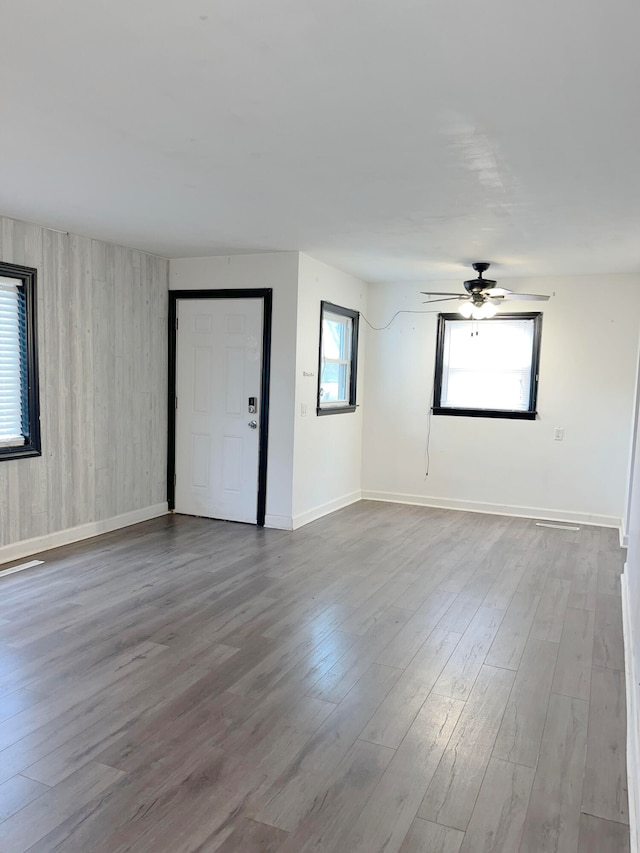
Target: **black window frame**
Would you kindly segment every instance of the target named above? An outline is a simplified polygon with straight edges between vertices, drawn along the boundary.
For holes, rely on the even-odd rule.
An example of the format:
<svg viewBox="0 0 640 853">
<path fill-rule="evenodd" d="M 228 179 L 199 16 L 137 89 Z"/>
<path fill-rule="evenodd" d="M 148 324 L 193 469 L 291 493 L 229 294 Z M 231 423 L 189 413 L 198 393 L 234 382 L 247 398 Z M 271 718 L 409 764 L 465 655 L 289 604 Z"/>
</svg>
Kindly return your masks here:
<svg viewBox="0 0 640 853">
<path fill-rule="evenodd" d="M 37 326 L 37 269 L 5 262 L 0 262 L 0 277 L 18 279 L 23 283 L 17 286 L 24 288 L 25 322 L 26 341 L 25 350 L 27 386 L 27 399 L 25 409 L 27 424 L 23 424 L 24 443 L 20 445 L 0 446 L 0 461 L 41 456 L 40 406 L 39 401 Z"/>
<path fill-rule="evenodd" d="M 317 416 L 340 414 L 356 411 L 357 369 L 359 317 L 359 312 L 324 300 L 320 304 L 320 323 L 318 361 L 318 374 L 316 412 Z M 347 404 L 336 404 L 321 406 L 322 354 L 323 332 L 323 323 L 325 311 L 352 319 L 352 328 L 350 361 L 351 367 L 349 385 L 349 399 Z"/>
<path fill-rule="evenodd" d="M 437 415 L 446 415 L 460 417 L 478 417 L 529 420 L 535 420 L 537 416 L 537 401 L 543 312 L 498 313 L 493 317 L 475 321 L 481 324 L 492 323 L 507 320 L 534 320 L 534 328 L 532 349 L 529 409 L 521 411 L 483 408 L 457 408 L 441 406 L 442 378 L 444 355 L 445 328 L 447 322 L 470 322 L 456 313 L 440 313 L 438 319 L 432 414 Z"/>
</svg>

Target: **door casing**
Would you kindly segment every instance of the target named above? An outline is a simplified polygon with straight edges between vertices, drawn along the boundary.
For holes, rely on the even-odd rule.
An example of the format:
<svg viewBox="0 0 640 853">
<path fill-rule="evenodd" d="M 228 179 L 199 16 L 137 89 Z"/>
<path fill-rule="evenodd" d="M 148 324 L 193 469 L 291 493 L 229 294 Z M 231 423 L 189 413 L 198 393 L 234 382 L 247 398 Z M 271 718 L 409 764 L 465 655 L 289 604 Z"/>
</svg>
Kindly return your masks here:
<svg viewBox="0 0 640 853">
<path fill-rule="evenodd" d="M 177 302 L 184 299 L 231 299 L 262 298 L 263 304 L 262 361 L 261 386 L 261 403 L 259 411 L 259 425 L 260 429 L 259 444 L 257 505 L 256 524 L 260 527 L 264 527 L 266 511 L 267 467 L 271 343 L 272 313 L 272 298 L 273 292 L 271 288 L 248 288 L 244 289 L 179 290 L 169 290 L 168 357 L 168 448 L 167 471 L 167 494 L 168 506 L 171 511 L 175 508 L 175 417 L 176 384 Z"/>
</svg>

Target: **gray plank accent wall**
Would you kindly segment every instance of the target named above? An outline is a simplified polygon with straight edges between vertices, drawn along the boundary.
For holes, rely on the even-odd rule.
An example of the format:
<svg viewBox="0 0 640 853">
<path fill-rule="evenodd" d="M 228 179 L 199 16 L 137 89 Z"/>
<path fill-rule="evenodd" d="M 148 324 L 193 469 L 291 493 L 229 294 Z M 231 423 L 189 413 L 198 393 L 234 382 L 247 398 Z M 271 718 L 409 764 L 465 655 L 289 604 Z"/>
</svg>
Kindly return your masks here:
<svg viewBox="0 0 640 853">
<path fill-rule="evenodd" d="M 0 218 L 0 260 L 38 268 L 38 340 L 42 457 L 0 462 L 0 547 L 160 504 L 166 501 L 166 443 L 168 261 L 141 252 L 7 218 Z"/>
</svg>

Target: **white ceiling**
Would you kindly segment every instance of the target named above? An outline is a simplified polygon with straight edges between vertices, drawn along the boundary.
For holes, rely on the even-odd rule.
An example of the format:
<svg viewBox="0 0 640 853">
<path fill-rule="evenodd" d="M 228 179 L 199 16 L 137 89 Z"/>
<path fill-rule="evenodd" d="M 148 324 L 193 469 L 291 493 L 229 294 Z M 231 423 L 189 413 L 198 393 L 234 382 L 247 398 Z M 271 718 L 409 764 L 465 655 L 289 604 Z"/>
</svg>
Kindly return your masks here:
<svg viewBox="0 0 640 853">
<path fill-rule="evenodd" d="M 0 0 L 1 54 L 0 212 L 172 257 L 298 249 L 371 281 L 463 277 L 471 260 L 493 260 L 495 276 L 640 272 L 640 4 L 633 0 L 138 0 Z"/>
</svg>

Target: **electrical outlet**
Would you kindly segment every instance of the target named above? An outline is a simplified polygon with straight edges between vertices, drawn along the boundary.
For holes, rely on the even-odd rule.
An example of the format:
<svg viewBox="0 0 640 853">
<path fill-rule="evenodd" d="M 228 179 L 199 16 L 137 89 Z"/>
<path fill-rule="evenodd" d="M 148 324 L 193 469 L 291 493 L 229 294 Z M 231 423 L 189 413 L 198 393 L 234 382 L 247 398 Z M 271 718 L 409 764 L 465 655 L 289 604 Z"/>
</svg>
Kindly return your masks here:
<svg viewBox="0 0 640 853">
<path fill-rule="evenodd" d="M 557 441 L 562 441 L 564 438 L 564 428 L 559 427 L 555 427 L 557 428 L 554 428 L 554 440 Z"/>
</svg>

